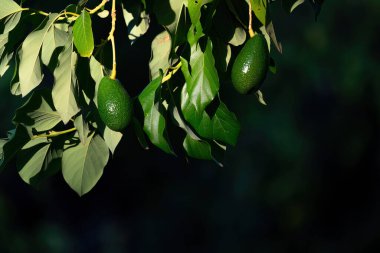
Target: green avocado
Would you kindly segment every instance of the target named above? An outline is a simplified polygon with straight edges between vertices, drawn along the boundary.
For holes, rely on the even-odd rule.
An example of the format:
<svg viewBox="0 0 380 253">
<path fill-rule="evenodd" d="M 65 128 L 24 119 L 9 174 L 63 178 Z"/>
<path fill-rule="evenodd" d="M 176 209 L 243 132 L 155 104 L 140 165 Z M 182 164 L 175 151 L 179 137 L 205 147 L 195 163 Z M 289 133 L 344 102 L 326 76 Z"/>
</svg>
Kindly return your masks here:
<svg viewBox="0 0 380 253">
<path fill-rule="evenodd" d="M 132 101 L 129 95 L 120 82 L 116 79 L 114 80 L 107 76 L 106 76 L 101 79 L 98 90 L 97 99 L 99 113 L 102 120 L 109 128 L 115 131 L 121 131 L 125 129 L 130 122 L 132 117 Z"/>
<path fill-rule="evenodd" d="M 233 64 L 231 73 L 231 77 L 232 83 L 234 87 L 239 93 L 244 94 L 257 91 L 260 87 L 264 79 L 265 79 L 269 64 L 269 53 L 267 43 L 265 37 L 261 34 L 256 33 L 253 37 L 248 40 L 239 53 L 236 58 Z"/>
</svg>

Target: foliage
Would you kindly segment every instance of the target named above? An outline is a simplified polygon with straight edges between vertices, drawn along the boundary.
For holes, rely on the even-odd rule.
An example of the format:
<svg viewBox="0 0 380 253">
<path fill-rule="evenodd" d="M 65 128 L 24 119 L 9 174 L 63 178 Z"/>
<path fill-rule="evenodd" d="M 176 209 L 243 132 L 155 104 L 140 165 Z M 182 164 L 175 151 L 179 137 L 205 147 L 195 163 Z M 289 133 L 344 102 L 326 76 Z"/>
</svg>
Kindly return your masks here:
<svg viewBox="0 0 380 253">
<path fill-rule="evenodd" d="M 251 28 L 248 21 L 251 15 L 246 0 L 168 0 L 102 1 L 96 6 L 87 7 L 87 1 L 69 5 L 59 13 L 49 13 L 24 7 L 24 1 L 17 3 L 12 0 L 0 0 L 0 77 L 10 76 L 10 92 L 27 100 L 15 113 L 13 120 L 15 129 L 9 131 L 8 136 L 0 141 L 0 170 L 17 155 L 17 165 L 21 179 L 34 186 L 46 177 L 61 171 L 68 185 L 81 196 L 91 190 L 100 178 L 109 159 L 109 152 L 113 153 L 124 134 L 110 130 L 99 118 L 96 99 L 99 82 L 106 75 L 116 75 L 116 52 L 118 47 L 114 45 L 115 14 L 121 12 L 127 26 L 128 38 L 131 44 L 149 31 L 150 22 L 156 21 L 163 27 L 151 44 L 152 57 L 149 63 L 151 81 L 134 100 L 134 117 L 132 127 L 126 129 L 135 133 L 144 148 L 148 146 L 146 139 L 169 155 L 184 152 L 186 156 L 199 159 L 213 160 L 222 165 L 220 154 L 237 143 L 240 127 L 237 117 L 223 101 L 223 91 L 230 83 L 228 75 L 232 61 L 236 56 L 232 47 L 240 48 L 248 38 L 245 31 Z M 250 0 L 253 12 L 252 30 L 265 35 L 270 52 L 274 48 L 281 52 L 282 48 L 276 37 L 270 11 L 273 1 L 261 0 Z M 113 23 L 108 38 L 95 38 L 92 22 L 97 18 L 107 25 Z M 288 13 L 305 1 L 297 0 L 282 0 L 281 4 Z M 182 130 L 181 142 L 182 147 L 172 140 L 179 136 L 170 136 L 172 127 Z M 320 11 L 322 1 L 309 0 L 316 12 Z M 104 56 L 112 54 L 114 62 L 111 70 Z M 265 104 L 262 93 L 257 91 L 259 101 Z M 271 71 L 275 72 L 274 60 L 271 59 Z M 112 45 L 112 51 L 106 46 L 110 41 Z"/>
</svg>

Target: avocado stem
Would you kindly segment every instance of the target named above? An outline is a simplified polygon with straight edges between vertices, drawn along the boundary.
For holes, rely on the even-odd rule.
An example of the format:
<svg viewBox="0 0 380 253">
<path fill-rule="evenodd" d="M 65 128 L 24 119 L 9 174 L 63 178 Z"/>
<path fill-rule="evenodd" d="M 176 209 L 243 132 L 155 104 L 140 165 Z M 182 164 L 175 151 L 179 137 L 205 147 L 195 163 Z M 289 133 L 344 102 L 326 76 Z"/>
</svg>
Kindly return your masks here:
<svg viewBox="0 0 380 253">
<path fill-rule="evenodd" d="M 93 9 L 87 9 L 86 7 L 86 10 L 90 13 L 88 14 L 93 14 L 95 13 L 103 7 L 109 0 L 102 0 L 102 2 L 97 6 Z"/>
<path fill-rule="evenodd" d="M 166 74 L 163 78 L 162 77 L 161 83 L 164 83 L 171 79 L 174 74 L 181 68 L 182 64 L 182 62 L 179 62 L 176 66 L 171 69 L 173 70 Z"/>
<path fill-rule="evenodd" d="M 43 138 L 49 138 L 54 137 L 65 134 L 73 132 L 77 130 L 75 127 L 73 128 L 62 131 L 49 131 L 49 133 L 47 134 L 34 135 L 33 134 L 32 139 Z"/>
<path fill-rule="evenodd" d="M 112 0 L 112 8 L 111 12 L 112 22 L 112 27 L 108 37 L 108 40 L 110 40 L 112 45 L 113 63 L 112 71 L 110 77 L 112 80 L 116 79 L 116 69 L 117 65 L 116 58 L 116 49 L 114 35 L 116 24 L 116 0 Z"/>
<path fill-rule="evenodd" d="M 251 0 L 248 1 L 249 9 L 249 23 L 248 30 L 250 38 L 252 38 L 255 34 L 255 33 L 252 28 L 252 7 Z"/>
</svg>

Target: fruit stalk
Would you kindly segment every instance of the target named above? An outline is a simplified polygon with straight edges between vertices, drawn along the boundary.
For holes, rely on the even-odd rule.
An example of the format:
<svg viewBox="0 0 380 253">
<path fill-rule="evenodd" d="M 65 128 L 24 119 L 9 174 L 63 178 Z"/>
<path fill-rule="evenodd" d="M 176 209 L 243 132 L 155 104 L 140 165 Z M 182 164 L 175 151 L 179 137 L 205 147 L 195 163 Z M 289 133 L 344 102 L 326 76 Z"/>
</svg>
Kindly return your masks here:
<svg viewBox="0 0 380 253">
<path fill-rule="evenodd" d="M 251 0 L 248 1 L 249 9 L 249 23 L 248 30 L 250 38 L 252 38 L 255 34 L 252 28 L 252 7 Z"/>
<path fill-rule="evenodd" d="M 116 0 L 112 0 L 112 7 L 111 11 L 112 25 L 111 30 L 108 37 L 108 40 L 110 40 L 112 45 L 113 60 L 113 64 L 112 71 L 110 77 L 112 79 L 116 79 L 116 69 L 117 65 L 116 60 L 116 51 L 114 35 L 116 24 Z"/>
</svg>

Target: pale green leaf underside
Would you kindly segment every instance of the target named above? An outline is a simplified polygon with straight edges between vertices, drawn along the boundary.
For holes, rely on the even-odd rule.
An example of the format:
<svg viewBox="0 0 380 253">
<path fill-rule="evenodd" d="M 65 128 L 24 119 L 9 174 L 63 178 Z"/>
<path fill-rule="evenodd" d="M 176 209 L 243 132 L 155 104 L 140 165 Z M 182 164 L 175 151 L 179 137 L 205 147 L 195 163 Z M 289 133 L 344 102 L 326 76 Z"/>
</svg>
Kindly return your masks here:
<svg viewBox="0 0 380 253">
<path fill-rule="evenodd" d="M 43 166 L 47 153 L 50 147 L 50 143 L 48 143 L 46 138 L 40 138 L 29 141 L 24 147 L 22 151 L 20 151 L 20 154 L 27 163 L 22 164 L 19 170 L 19 175 L 26 183 L 30 184 L 30 179 L 37 175 L 41 170 Z"/>
<path fill-rule="evenodd" d="M 45 131 L 49 130 L 56 126 L 61 120 L 60 115 L 50 107 L 50 105 L 46 102 L 44 98 L 42 98 L 40 107 L 34 111 L 27 113 L 27 114 L 30 118 L 34 120 L 33 128 L 35 128 L 38 132 Z"/>
<path fill-rule="evenodd" d="M 53 101 L 56 109 L 60 115 L 62 120 L 65 124 L 75 115 L 80 111 L 80 109 L 77 104 L 76 97 L 77 84 L 77 80 L 75 72 L 75 68 L 77 60 L 77 54 L 73 50 L 73 45 L 71 40 L 69 38 L 67 45 L 66 43 L 65 48 L 61 53 L 58 59 L 59 63 L 54 72 L 55 83 L 52 92 Z"/>
<path fill-rule="evenodd" d="M 20 56 L 19 77 L 22 96 L 26 96 L 27 94 L 41 83 L 43 76 L 41 69 L 40 51 L 44 40 L 50 27 L 51 27 L 57 18 L 58 14 L 54 13 L 55 14 L 49 14 L 47 21 L 42 29 L 33 32 L 27 36 L 22 45 L 20 52 L 19 51 Z"/>
<path fill-rule="evenodd" d="M 104 131 L 103 136 L 105 142 L 113 155 L 115 151 L 117 146 L 121 140 L 123 136 L 124 135 L 120 132 L 114 131 L 106 127 Z"/>
<path fill-rule="evenodd" d="M 151 79 L 153 79 L 157 78 L 160 74 L 160 69 L 164 71 L 170 66 L 169 59 L 170 54 L 171 50 L 171 39 L 170 34 L 166 31 L 164 31 L 156 36 L 152 42 L 151 48 L 152 52 L 151 60 L 150 60 L 149 64 Z"/>
<path fill-rule="evenodd" d="M 84 145 L 80 143 L 74 146 L 66 145 L 62 158 L 62 170 L 63 176 L 68 185 L 81 196 L 90 191 L 96 184 L 102 175 L 109 158 L 109 150 L 103 139 L 98 135 L 92 135 L 87 138 L 87 141 Z"/>
<path fill-rule="evenodd" d="M 62 47 L 67 43 L 68 36 L 67 36 L 66 32 L 56 28 L 55 26 L 51 26 L 47 33 L 44 41 L 42 46 L 41 55 L 41 59 L 44 65 L 48 66 L 49 63 L 54 52 L 57 48 Z"/>
<path fill-rule="evenodd" d="M 128 37 L 131 42 L 133 42 L 139 38 L 147 32 L 149 28 L 150 19 L 148 14 L 143 10 L 140 14 L 141 22 L 137 24 L 136 20 L 134 18 L 132 13 L 128 12 L 128 10 L 124 7 L 123 3 L 122 6 L 123 14 L 126 25 L 128 29 Z"/>
<path fill-rule="evenodd" d="M 11 0 L 1 0 L 0 17 L 0 19 L 2 19 L 9 15 L 13 14 L 22 10 L 22 8 L 15 2 Z"/>
</svg>

